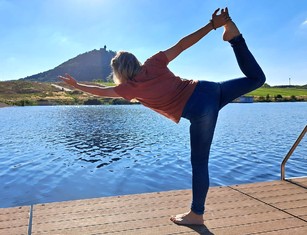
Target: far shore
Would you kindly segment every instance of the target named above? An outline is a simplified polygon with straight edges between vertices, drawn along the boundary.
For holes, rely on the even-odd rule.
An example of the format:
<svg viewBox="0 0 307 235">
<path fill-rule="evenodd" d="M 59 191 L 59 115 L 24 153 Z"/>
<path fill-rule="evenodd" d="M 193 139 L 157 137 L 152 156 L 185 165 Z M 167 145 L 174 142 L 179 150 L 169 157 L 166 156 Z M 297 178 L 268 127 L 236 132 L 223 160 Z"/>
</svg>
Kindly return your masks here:
<svg viewBox="0 0 307 235">
<path fill-rule="evenodd" d="M 0 108 L 9 107 L 10 107 L 10 106 L 4 103 L 0 103 Z"/>
<path fill-rule="evenodd" d="M 108 105 L 131 104 L 130 102 L 123 99 L 104 98 L 91 95 L 78 90 L 73 90 L 67 85 L 62 82 L 53 83 L 18 80 L 14 81 L 0 82 L 0 108 L 16 106 L 39 106 L 62 105 Z M 303 86 L 281 86 L 271 87 L 267 84 L 262 87 L 240 98 L 237 102 L 241 103 L 260 102 L 307 102 L 307 84 Z M 98 83 L 98 85 L 106 86 L 110 83 Z M 97 84 L 97 82 L 92 82 L 88 84 Z"/>
<path fill-rule="evenodd" d="M 65 105 L 69 106 L 78 105 L 84 106 L 91 105 L 132 105 L 141 104 L 137 102 L 129 103 L 116 103 L 112 104 L 108 103 L 109 104 L 102 103 L 84 104 L 79 103 L 73 104 L 74 103 L 69 104 L 65 104 L 61 103 L 61 104 L 54 103 L 34 104 L 16 105 L 11 105 L 3 103 L 0 102 L 0 108 L 10 107 L 14 107 L 33 106 L 61 106 Z M 233 101 L 232 103 L 242 104 L 247 103 L 286 103 L 307 102 L 304 100 L 299 100 L 301 101 L 295 100 L 288 100 L 286 101 L 261 101 L 247 102 Z"/>
</svg>

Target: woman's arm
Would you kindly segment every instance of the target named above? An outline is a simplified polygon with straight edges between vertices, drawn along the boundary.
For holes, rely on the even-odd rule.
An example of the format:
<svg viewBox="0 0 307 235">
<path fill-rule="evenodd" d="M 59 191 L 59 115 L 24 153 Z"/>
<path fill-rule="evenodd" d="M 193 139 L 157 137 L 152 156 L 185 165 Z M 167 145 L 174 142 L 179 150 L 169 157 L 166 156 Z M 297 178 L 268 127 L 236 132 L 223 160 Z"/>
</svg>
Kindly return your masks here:
<svg viewBox="0 0 307 235">
<path fill-rule="evenodd" d="M 172 47 L 164 51 L 164 52 L 167 57 L 169 61 L 169 62 L 176 58 L 180 53 L 195 44 L 212 30 L 220 27 L 226 24 L 226 22 L 231 19 L 230 18 L 228 14 L 228 9 L 226 8 L 227 9 L 222 9 L 220 14 L 218 16 L 217 13 L 218 13 L 220 9 L 215 10 L 215 11 L 212 15 L 212 20 L 206 25 L 195 32 L 183 38 L 176 44 Z"/>
<path fill-rule="evenodd" d="M 88 85 L 78 83 L 73 77 L 68 74 L 65 74 L 65 76 L 60 76 L 58 77 L 66 83 L 76 88 L 85 92 L 93 94 L 98 96 L 114 98 L 123 98 L 117 94 L 114 90 L 113 87 L 103 87 Z"/>
</svg>

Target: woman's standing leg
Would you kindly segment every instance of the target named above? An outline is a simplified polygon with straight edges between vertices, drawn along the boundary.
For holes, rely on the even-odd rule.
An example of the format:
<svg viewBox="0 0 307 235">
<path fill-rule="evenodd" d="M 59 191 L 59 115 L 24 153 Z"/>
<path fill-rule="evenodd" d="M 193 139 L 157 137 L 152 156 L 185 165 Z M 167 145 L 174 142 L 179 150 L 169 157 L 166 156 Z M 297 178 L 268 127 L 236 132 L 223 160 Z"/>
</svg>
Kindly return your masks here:
<svg viewBox="0 0 307 235">
<path fill-rule="evenodd" d="M 212 110 L 212 112 L 196 120 L 191 120 L 190 131 L 191 153 L 192 177 L 192 200 L 191 211 L 198 215 L 203 215 L 205 210 L 205 201 L 209 187 L 209 157 L 211 145 L 213 138 L 217 119 L 218 115 L 218 107 L 217 110 Z"/>
<path fill-rule="evenodd" d="M 220 84 L 213 82 L 199 81 L 197 86 L 186 106 L 183 116 L 190 121 L 190 139 L 191 155 L 192 177 L 192 198 L 191 211 L 187 213 L 177 215 L 171 218 L 172 221 L 178 224 L 203 224 L 203 218 L 205 201 L 209 187 L 209 172 L 208 168 L 210 149 L 213 138 L 219 110 L 220 98 Z"/>
</svg>

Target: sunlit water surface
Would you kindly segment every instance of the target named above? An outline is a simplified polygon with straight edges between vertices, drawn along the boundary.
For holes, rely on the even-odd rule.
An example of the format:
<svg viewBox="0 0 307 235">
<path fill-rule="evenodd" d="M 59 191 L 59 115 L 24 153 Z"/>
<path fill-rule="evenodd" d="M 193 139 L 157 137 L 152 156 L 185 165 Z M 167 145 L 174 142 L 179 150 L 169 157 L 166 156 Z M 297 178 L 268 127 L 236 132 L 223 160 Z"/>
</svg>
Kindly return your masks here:
<svg viewBox="0 0 307 235">
<path fill-rule="evenodd" d="M 189 158 L 189 121 L 183 120 L 177 125 L 141 105 L 131 105 L 127 106 L 66 106 L 44 107 L 13 107 L 0 109 L 1 130 L 0 143 L 0 207 L 7 207 L 40 203 L 107 196 L 191 188 L 191 170 Z M 280 179 L 280 163 L 307 123 L 307 103 L 256 103 L 252 104 L 229 104 L 220 113 L 215 135 L 211 150 L 210 165 L 211 186 L 226 185 L 275 180 Z M 286 167 L 287 177 L 307 175 L 307 138 L 305 137 L 294 153 Z"/>
</svg>

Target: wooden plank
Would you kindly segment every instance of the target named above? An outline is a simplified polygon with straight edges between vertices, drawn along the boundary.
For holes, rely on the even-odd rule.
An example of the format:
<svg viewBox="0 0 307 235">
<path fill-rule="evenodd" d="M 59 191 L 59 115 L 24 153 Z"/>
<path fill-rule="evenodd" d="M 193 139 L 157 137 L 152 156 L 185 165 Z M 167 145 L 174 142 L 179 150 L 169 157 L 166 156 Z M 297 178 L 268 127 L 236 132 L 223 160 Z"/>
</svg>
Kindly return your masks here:
<svg viewBox="0 0 307 235">
<path fill-rule="evenodd" d="M 288 180 L 288 181 L 293 182 L 293 183 L 303 187 L 306 189 L 307 189 L 307 177 L 303 178 L 296 178 Z"/>
<path fill-rule="evenodd" d="M 307 199 L 303 199 L 301 200 L 291 200 L 284 202 L 280 202 L 274 203 L 274 206 L 281 209 L 281 210 L 285 210 L 299 208 L 303 208 L 307 206 Z"/>
<path fill-rule="evenodd" d="M 307 216 L 307 206 L 300 206 L 300 207 L 292 209 L 288 209 L 284 210 L 287 211 L 287 212 L 296 216 Z"/>
<path fill-rule="evenodd" d="M 274 181 L 270 182 L 256 183 L 237 185 L 233 186 L 230 187 L 239 190 L 245 193 L 252 194 L 262 194 L 266 192 L 277 191 L 286 192 L 290 190 L 294 190 L 299 192 L 303 192 L 306 190 L 303 188 L 299 187 L 296 185 L 292 183 L 285 181 Z"/>
<path fill-rule="evenodd" d="M 177 226 L 168 220 L 170 210 L 156 211 L 158 212 L 150 211 L 146 213 L 142 212 L 131 213 L 128 215 L 112 215 L 108 216 L 90 215 L 86 216 L 81 214 L 79 218 L 66 217 L 66 219 L 62 218 L 54 223 L 54 221 L 44 221 L 33 226 L 33 234 L 84 234 L 85 229 L 89 234 L 93 233 L 95 234 L 99 233 L 104 234 L 113 233 L 126 234 L 126 232 L 132 231 L 136 234 L 155 234 L 150 232 L 157 231 L 157 228 L 165 231 L 166 226 L 169 232 L 175 233 L 180 232 L 189 232 L 190 228 L 183 226 Z M 274 212 L 254 213 L 217 218 L 206 220 L 206 225 L 210 228 L 217 228 L 221 226 L 225 227 L 234 226 L 241 226 L 246 227 L 245 225 L 253 224 L 255 222 L 260 223 L 259 222 L 268 223 L 273 217 L 275 221 L 279 219 L 288 219 L 289 215 L 276 211 Z M 304 222 L 298 220 L 299 224 Z M 238 228 L 237 228 L 236 231 L 243 230 Z M 281 224 L 286 225 L 283 221 Z"/>
<path fill-rule="evenodd" d="M 273 196 L 288 195 L 301 193 L 305 193 L 307 192 L 305 188 L 303 188 L 291 183 L 286 182 L 282 184 L 284 185 L 275 185 L 271 187 L 270 186 L 258 187 L 255 186 L 247 188 L 240 186 L 233 187 L 233 189 L 235 189 L 246 194 L 255 196 L 260 197 L 268 197 Z"/>
<path fill-rule="evenodd" d="M 292 217 L 287 213 L 283 212 L 230 187 L 218 188 L 210 188 L 206 207 L 207 211 L 205 215 L 205 226 L 198 227 L 198 231 L 193 228 L 185 226 L 178 226 L 169 221 L 169 216 L 173 214 L 181 213 L 187 210 L 187 205 L 190 202 L 191 192 L 187 190 L 148 194 L 134 195 L 86 200 L 69 202 L 35 205 L 33 215 L 33 234 L 83 234 L 86 232 L 89 234 L 156 234 L 158 232 L 162 234 L 191 233 L 202 231 L 214 231 L 224 233 L 227 231 L 234 231 L 239 234 L 249 231 L 261 232 L 266 231 L 271 231 L 273 223 L 277 225 L 276 229 L 284 228 L 285 229 L 304 225 L 304 221 Z M 280 182 L 273 182 L 271 187 L 281 187 Z M 269 187 L 269 182 L 264 185 L 258 184 L 263 189 Z M 255 190 L 253 186 L 248 185 L 246 188 Z"/>
<path fill-rule="evenodd" d="M 33 212 L 34 218 L 39 217 L 42 221 L 46 216 L 46 220 L 49 220 L 50 217 L 54 217 L 56 215 L 56 219 L 61 220 L 61 215 L 65 217 L 68 213 L 71 217 L 78 216 L 82 213 L 85 214 L 93 214 L 97 213 L 101 216 L 106 216 L 112 214 L 118 215 L 123 214 L 128 214 L 134 212 L 138 212 L 147 211 L 151 209 L 158 211 L 162 209 L 169 208 L 186 208 L 190 204 L 185 201 L 179 199 L 178 196 L 176 201 L 167 201 L 162 198 L 161 201 L 154 201 L 150 203 L 146 200 L 137 200 L 137 196 L 135 194 L 136 200 L 130 202 L 125 204 L 119 198 L 118 205 L 115 204 L 111 205 L 101 203 L 97 205 L 96 200 L 93 200 L 93 204 L 89 203 L 83 204 L 70 204 L 70 206 L 63 206 L 63 203 L 52 203 L 51 205 L 47 205 L 40 204 L 34 206 L 34 210 Z"/>
<path fill-rule="evenodd" d="M 274 204 L 283 202 L 294 201 L 306 200 L 307 198 L 307 191 L 304 193 L 296 193 L 292 192 L 290 195 L 290 193 L 286 195 L 274 196 L 270 196 L 264 197 L 260 195 L 260 196 L 256 198 L 258 198 L 263 201 L 270 204 Z"/>
<path fill-rule="evenodd" d="M 29 217 L 30 207 L 28 206 L 21 206 L 23 207 L 6 208 L 2 208 L 0 211 L 0 235 L 21 235 L 28 234 L 28 227 Z"/>
<path fill-rule="evenodd" d="M 170 215 L 186 212 L 190 206 L 191 190 L 183 190 L 122 196 L 100 198 L 33 205 L 33 215 L 32 234 L 46 234 L 50 235 L 61 234 L 73 235 L 106 234 L 146 234 L 240 234 L 306 234 L 307 224 L 307 200 L 306 189 L 284 181 L 274 181 L 269 182 L 223 187 L 216 187 L 210 188 L 207 199 L 205 217 L 205 226 L 177 226 L 169 220 Z M 13 234 L 27 234 L 30 207 L 0 209 L 0 235 Z M 305 182 L 305 178 L 299 182 Z"/>
<path fill-rule="evenodd" d="M 307 202 L 307 190 L 304 188 L 286 181 L 280 181 L 276 183 L 272 181 L 272 188 L 269 183 L 262 184 L 258 184 L 240 185 L 233 187 L 235 189 L 245 194 L 258 199 L 263 202 L 269 204 L 282 210 L 289 209 L 299 208 L 305 206 Z M 307 181 L 304 179 L 298 179 L 302 182 Z"/>
<path fill-rule="evenodd" d="M 48 233 L 46 234 L 66 233 L 77 234 L 77 231 L 82 231 L 80 224 L 84 227 L 95 233 L 99 231 L 106 233 L 109 231 L 114 231 L 114 226 L 121 231 L 128 228 L 139 229 L 138 224 L 144 226 L 144 221 L 148 220 L 159 221 L 155 226 L 160 225 L 162 221 L 169 224 L 173 223 L 169 221 L 170 213 L 175 214 L 182 212 L 183 208 L 187 207 L 186 203 L 181 203 L 185 200 L 190 199 L 190 191 L 174 191 L 159 194 L 155 193 L 151 194 L 117 197 L 113 197 L 80 201 L 46 204 L 42 204 L 34 206 L 33 219 L 34 223 L 32 228 L 33 234 Z"/>
<path fill-rule="evenodd" d="M 157 217 L 161 216 L 169 223 L 168 219 L 170 215 L 185 212 L 188 207 L 186 203 L 182 203 L 183 199 L 190 201 L 190 192 L 182 191 L 181 194 L 177 192 L 166 192 L 167 197 L 160 195 L 158 199 L 156 194 L 134 195 L 134 200 L 129 196 L 118 197 L 114 198 L 96 199 L 89 200 L 35 205 L 33 215 L 33 221 L 40 220 L 33 225 L 33 232 L 46 230 L 51 231 L 55 229 L 53 225 L 67 229 L 72 225 L 77 226 L 78 223 L 84 223 L 88 226 L 105 222 L 109 224 L 115 222 L 119 223 L 123 222 L 127 222 L 127 216 L 131 217 L 135 220 L 141 220 L 145 218 Z M 225 213 L 226 205 L 231 205 L 228 211 L 230 212 L 235 205 L 240 206 L 241 212 L 245 211 L 247 214 L 251 212 L 251 206 L 249 211 L 245 208 L 241 209 L 242 205 L 250 206 L 253 200 L 240 193 L 229 188 L 221 188 L 221 194 L 217 195 L 213 193 L 217 190 L 212 190 L 213 192 L 208 194 L 209 200 L 211 204 L 216 204 L 215 208 L 222 208 L 213 215 L 221 216 L 221 213 Z M 225 203 L 225 195 L 227 195 L 227 199 Z M 212 216 L 213 214 L 208 212 L 207 214 Z M 258 206 L 259 202 L 255 201 Z M 90 224 L 93 220 L 94 224 Z M 210 205 L 208 210 L 210 212 Z"/>
<path fill-rule="evenodd" d="M 287 219 L 282 219 L 274 220 L 274 219 L 267 221 L 241 225 L 237 226 L 226 227 L 218 228 L 214 228 L 209 231 L 213 232 L 216 235 L 221 234 L 225 235 L 252 234 L 265 234 L 269 233 L 269 234 L 273 231 L 274 233 L 276 229 L 280 231 L 281 230 L 293 231 L 298 227 L 304 227 L 305 223 L 295 218 L 285 218 Z M 278 232 L 274 234 L 279 234 Z"/>
<path fill-rule="evenodd" d="M 304 184 L 306 183 L 307 185 L 307 177 L 303 177 L 299 178 L 293 178 L 288 180 L 291 181 Z"/>
<path fill-rule="evenodd" d="M 307 233 L 307 226 L 300 226 L 302 227 L 290 228 L 282 229 L 270 231 L 270 232 L 261 233 L 257 233 L 257 234 L 272 235 L 291 235 L 289 234 L 298 235 L 306 235 Z"/>
</svg>

